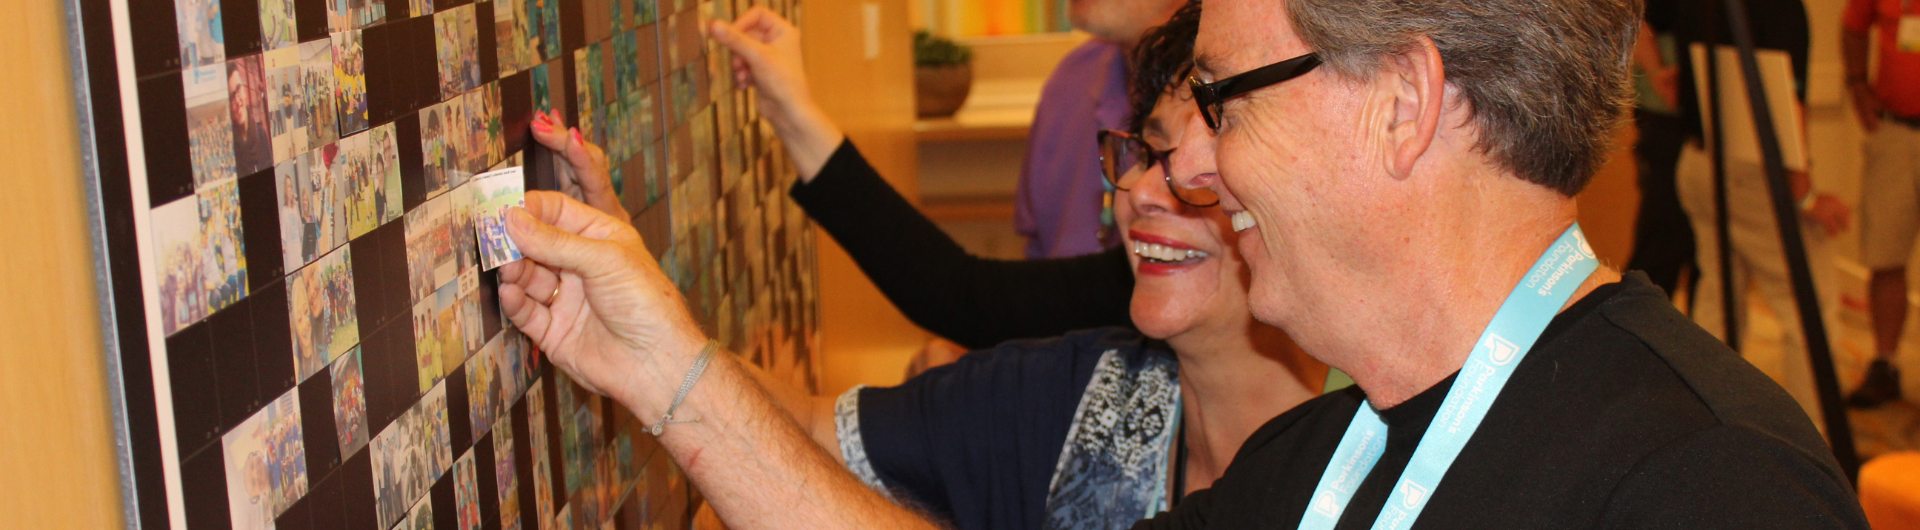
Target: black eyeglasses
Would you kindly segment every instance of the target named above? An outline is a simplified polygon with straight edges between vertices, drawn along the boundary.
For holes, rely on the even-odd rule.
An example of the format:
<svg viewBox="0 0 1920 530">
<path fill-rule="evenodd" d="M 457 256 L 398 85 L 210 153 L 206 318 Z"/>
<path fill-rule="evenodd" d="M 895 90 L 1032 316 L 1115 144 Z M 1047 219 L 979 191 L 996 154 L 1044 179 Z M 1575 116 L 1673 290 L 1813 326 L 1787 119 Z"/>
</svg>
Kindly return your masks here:
<svg viewBox="0 0 1920 530">
<path fill-rule="evenodd" d="M 1102 130 L 1097 133 L 1103 174 L 1107 181 L 1119 190 L 1128 191 L 1136 184 L 1139 178 L 1156 165 L 1167 166 L 1173 150 L 1157 150 L 1139 137 L 1126 132 L 1114 130 Z M 1194 207 L 1210 207 L 1218 204 L 1218 196 L 1211 189 L 1184 189 L 1174 184 L 1169 175 L 1164 178 L 1171 193 L 1181 202 Z"/>
<path fill-rule="evenodd" d="M 1309 53 L 1297 57 L 1268 65 L 1210 83 L 1203 82 L 1191 75 L 1188 80 L 1194 99 L 1203 118 L 1211 129 L 1218 130 L 1224 101 L 1253 91 L 1296 78 L 1311 71 L 1322 63 L 1316 53 Z"/>
</svg>

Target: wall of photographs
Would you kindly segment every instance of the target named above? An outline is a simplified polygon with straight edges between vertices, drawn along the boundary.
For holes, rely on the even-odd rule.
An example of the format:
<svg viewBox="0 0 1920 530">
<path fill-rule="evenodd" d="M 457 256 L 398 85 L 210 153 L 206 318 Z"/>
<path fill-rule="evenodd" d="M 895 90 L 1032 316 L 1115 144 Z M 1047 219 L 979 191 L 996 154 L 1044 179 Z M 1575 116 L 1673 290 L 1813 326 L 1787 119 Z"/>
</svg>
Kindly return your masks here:
<svg viewBox="0 0 1920 530">
<path fill-rule="evenodd" d="M 614 186 L 649 248 L 683 292 L 700 323 L 734 352 L 806 388 L 815 386 L 818 319 L 812 228 L 784 193 L 795 172 L 754 107 L 751 93 L 732 86 L 726 51 L 701 37 L 701 26 L 759 3 L 792 17 L 796 0 L 73 0 L 78 16 L 74 30 L 102 250 L 128 520 L 142 528 L 239 529 L 527 530 L 684 527 L 699 498 L 631 413 L 569 381 L 502 316 L 496 299 L 497 273 L 479 266 L 474 225 L 479 172 L 523 165 L 528 189 L 568 189 L 573 175 L 529 135 L 533 112 L 555 110 L 607 152 Z"/>
</svg>

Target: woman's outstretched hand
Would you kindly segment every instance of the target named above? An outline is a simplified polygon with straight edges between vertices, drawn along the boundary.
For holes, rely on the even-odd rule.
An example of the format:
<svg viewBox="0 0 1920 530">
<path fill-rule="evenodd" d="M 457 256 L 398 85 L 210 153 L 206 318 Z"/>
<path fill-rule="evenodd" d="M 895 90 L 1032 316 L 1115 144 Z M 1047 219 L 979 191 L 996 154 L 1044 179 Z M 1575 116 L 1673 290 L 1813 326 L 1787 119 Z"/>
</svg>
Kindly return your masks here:
<svg viewBox="0 0 1920 530">
<path fill-rule="evenodd" d="M 614 397 L 639 414 L 661 414 L 677 380 L 707 340 L 692 318 L 674 285 L 665 277 L 631 225 L 555 192 L 535 191 L 526 193 L 525 206 L 508 214 L 508 232 L 527 259 L 502 266 L 500 299 L 509 319 L 579 383 L 593 391 Z"/>
<path fill-rule="evenodd" d="M 755 87 L 758 107 L 784 142 L 795 162 L 803 181 L 811 181 L 845 136 L 811 97 L 805 74 L 799 28 L 764 7 L 755 7 L 740 15 L 734 22 L 715 21 L 708 27 L 708 34 L 733 52 L 732 68 L 737 85 Z"/>
<path fill-rule="evenodd" d="M 585 140 L 578 129 L 566 127 L 557 112 L 536 113 L 531 126 L 535 140 L 560 156 L 561 161 L 569 166 L 574 182 L 568 183 L 579 187 L 582 200 L 594 208 L 620 219 L 630 219 L 631 215 L 624 210 L 617 193 L 612 187 L 607 158 L 602 149 Z"/>
</svg>

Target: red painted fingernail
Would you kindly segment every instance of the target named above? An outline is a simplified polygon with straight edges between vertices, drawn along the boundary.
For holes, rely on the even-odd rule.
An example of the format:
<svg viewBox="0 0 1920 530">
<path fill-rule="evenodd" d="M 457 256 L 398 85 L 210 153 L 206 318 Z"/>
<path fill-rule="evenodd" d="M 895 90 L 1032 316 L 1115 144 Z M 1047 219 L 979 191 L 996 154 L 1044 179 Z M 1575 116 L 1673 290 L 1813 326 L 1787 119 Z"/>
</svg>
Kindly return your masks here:
<svg viewBox="0 0 1920 530">
<path fill-rule="evenodd" d="M 575 141 L 580 144 L 584 145 L 584 140 L 579 130 L 576 128 L 572 130 Z"/>
<path fill-rule="evenodd" d="M 551 132 L 551 128 L 548 124 L 543 121 L 538 121 L 531 126 L 537 131 L 542 133 L 546 133 Z"/>
</svg>

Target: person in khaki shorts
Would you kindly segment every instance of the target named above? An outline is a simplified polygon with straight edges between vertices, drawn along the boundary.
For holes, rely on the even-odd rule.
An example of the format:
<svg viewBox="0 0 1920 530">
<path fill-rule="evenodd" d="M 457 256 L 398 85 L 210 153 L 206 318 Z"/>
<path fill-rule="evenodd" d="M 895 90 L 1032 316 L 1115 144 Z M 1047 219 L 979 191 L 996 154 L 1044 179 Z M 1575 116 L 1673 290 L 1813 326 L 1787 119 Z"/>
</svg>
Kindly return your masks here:
<svg viewBox="0 0 1920 530">
<path fill-rule="evenodd" d="M 1913 0 L 1850 0 L 1843 19 L 1843 46 L 1848 86 L 1862 126 L 1867 132 L 1861 206 L 1862 262 L 1873 271 L 1868 293 L 1877 354 L 1860 386 L 1848 397 L 1850 405 L 1867 409 L 1901 397 L 1898 369 L 1893 365 L 1907 311 L 1906 266 L 1920 230 L 1920 3 Z M 1879 62 L 1877 74 L 1870 83 L 1867 73 L 1869 31 L 1878 27 Z"/>
</svg>

